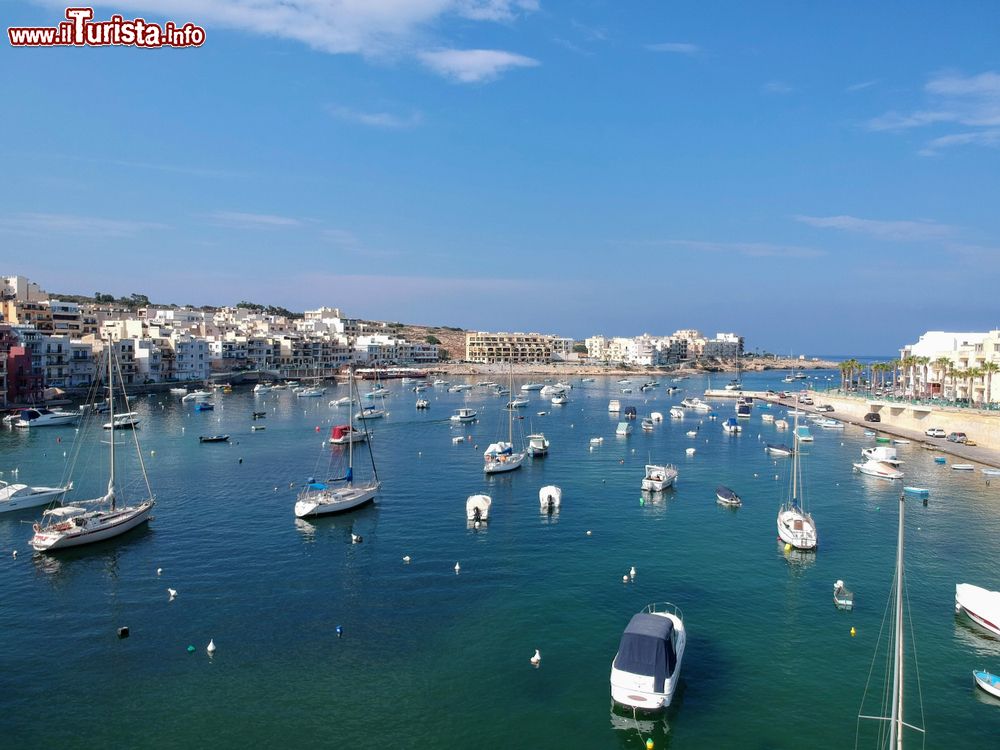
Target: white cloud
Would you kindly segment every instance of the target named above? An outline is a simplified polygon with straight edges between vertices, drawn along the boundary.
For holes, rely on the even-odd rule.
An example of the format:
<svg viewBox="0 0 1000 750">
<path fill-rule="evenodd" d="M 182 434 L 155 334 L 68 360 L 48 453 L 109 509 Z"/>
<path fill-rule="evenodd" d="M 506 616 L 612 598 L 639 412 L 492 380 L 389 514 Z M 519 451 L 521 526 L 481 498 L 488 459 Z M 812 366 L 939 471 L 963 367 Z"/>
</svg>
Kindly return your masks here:
<svg viewBox="0 0 1000 750">
<path fill-rule="evenodd" d="M 880 79 L 874 79 L 853 84 L 846 87 L 845 92 L 852 93 L 870 88 L 880 83 Z"/>
<path fill-rule="evenodd" d="M 0 232 L 34 236 L 58 234 L 103 238 L 123 238 L 132 237 L 148 230 L 159 230 L 167 228 L 164 224 L 131 220 L 112 219 L 66 214 L 42 213 L 22 213 L 0 218 Z"/>
<path fill-rule="evenodd" d="M 343 106 L 330 105 L 325 108 L 332 117 L 344 121 L 384 129 L 410 129 L 422 123 L 423 117 L 420 112 L 414 111 L 407 115 L 401 115 L 385 112 L 367 112 Z"/>
<path fill-rule="evenodd" d="M 816 228 L 832 229 L 862 234 L 882 240 L 901 241 L 934 241 L 943 239 L 953 234 L 955 230 L 951 226 L 928 220 L 913 221 L 905 220 L 873 220 L 844 215 L 821 217 L 797 215 L 795 220 Z"/>
<path fill-rule="evenodd" d="M 764 93 L 771 94 L 783 95 L 792 93 L 795 90 L 790 85 L 782 81 L 773 80 L 766 83 L 762 86 L 762 90 Z"/>
<path fill-rule="evenodd" d="M 721 242 L 672 239 L 653 243 L 701 252 L 734 254 L 749 257 L 813 258 L 823 256 L 827 253 L 822 250 L 800 246 L 758 242 Z"/>
<path fill-rule="evenodd" d="M 217 224 L 238 229 L 259 229 L 289 227 L 298 227 L 303 223 L 297 219 L 275 215 L 227 211 L 215 211 L 208 215 L 208 218 Z"/>
<path fill-rule="evenodd" d="M 418 53 L 418 57 L 424 65 L 436 73 L 452 80 L 463 83 L 476 83 L 494 80 L 508 69 L 520 67 L 534 67 L 540 64 L 536 59 L 500 50 L 472 49 L 463 50 L 455 49 L 440 49 Z"/>
<path fill-rule="evenodd" d="M 648 44 L 644 46 L 648 51 L 659 52 L 665 52 L 690 55 L 694 55 L 699 53 L 701 49 L 698 45 L 690 43 L 676 42 L 665 42 L 663 43 Z"/>
<path fill-rule="evenodd" d="M 925 107 L 910 113 L 889 112 L 868 121 L 869 129 L 877 131 L 903 131 L 935 125 L 962 125 L 966 131 L 938 136 L 925 144 L 920 153 L 924 155 L 933 155 L 946 148 L 965 145 L 992 146 L 1000 145 L 996 131 L 1000 124 L 1000 75 L 992 70 L 976 75 L 966 76 L 956 73 L 938 74 L 928 79 L 923 88 L 927 101 Z"/>
</svg>

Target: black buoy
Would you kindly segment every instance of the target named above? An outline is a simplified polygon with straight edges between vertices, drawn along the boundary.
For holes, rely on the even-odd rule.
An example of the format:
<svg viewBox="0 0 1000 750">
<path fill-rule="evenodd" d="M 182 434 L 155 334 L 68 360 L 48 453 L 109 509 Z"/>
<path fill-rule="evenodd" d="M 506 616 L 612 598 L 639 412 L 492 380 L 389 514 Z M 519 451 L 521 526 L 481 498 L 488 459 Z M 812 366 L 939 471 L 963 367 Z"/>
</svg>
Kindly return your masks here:
<svg viewBox="0 0 1000 750">
<path fill-rule="evenodd" d="M 923 504 L 925 507 L 928 506 L 928 498 L 926 497 L 924 498 L 923 499 Z"/>
<path fill-rule="evenodd" d="M 243 463 L 243 459 L 241 458 L 240 457 L 238 463 L 241 464 Z"/>
<path fill-rule="evenodd" d="M 129 637 L 130 633 L 129 627 L 125 626 L 118 628 L 117 634 L 120 639 L 124 639 Z"/>
</svg>

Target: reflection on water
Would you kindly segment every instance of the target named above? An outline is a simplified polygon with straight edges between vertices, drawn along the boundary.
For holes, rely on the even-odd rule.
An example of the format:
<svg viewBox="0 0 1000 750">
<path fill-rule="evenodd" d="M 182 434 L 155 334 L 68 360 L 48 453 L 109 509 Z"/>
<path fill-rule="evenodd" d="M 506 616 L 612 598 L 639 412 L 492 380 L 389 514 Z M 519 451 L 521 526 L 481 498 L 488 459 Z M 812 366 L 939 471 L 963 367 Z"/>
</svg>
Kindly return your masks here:
<svg viewBox="0 0 1000 750">
<path fill-rule="evenodd" d="M 665 735 L 669 734 L 669 725 L 667 721 L 665 712 L 661 711 L 657 713 L 639 713 L 627 707 L 612 702 L 610 713 L 610 723 L 614 729 L 624 733 L 633 732 L 637 734 L 643 747 L 647 738 L 654 734 Z M 654 744 L 661 746 L 655 739 Z"/>
<path fill-rule="evenodd" d="M 797 572 L 803 571 L 811 567 L 815 564 L 817 555 L 816 551 L 806 551 L 793 548 L 786 551 L 784 542 L 778 541 L 778 549 L 788 564 L 790 569 Z"/>
<path fill-rule="evenodd" d="M 1000 658 L 1000 640 L 993 635 L 970 620 L 965 613 L 956 613 L 954 631 L 955 639 L 975 654 L 980 656 Z"/>
</svg>

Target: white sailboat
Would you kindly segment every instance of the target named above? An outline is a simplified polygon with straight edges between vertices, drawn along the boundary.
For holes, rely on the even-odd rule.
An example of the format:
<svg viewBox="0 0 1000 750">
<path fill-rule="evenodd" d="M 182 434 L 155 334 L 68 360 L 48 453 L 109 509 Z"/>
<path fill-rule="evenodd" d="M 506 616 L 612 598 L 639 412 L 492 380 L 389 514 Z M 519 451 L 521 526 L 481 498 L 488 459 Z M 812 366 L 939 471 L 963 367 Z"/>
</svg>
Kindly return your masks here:
<svg viewBox="0 0 1000 750">
<path fill-rule="evenodd" d="M 879 696 L 881 709 L 886 711 L 886 700 L 888 696 L 888 715 L 864 715 L 864 697 L 858 716 L 858 725 L 855 747 L 859 747 L 862 720 L 881 722 L 878 729 L 878 746 L 894 750 L 903 750 L 905 729 L 925 734 L 924 728 L 906 722 L 904 710 L 905 678 L 904 668 L 905 658 L 904 597 L 905 576 L 904 569 L 904 524 L 905 494 L 901 493 L 899 500 L 897 547 L 893 592 L 892 627 L 889 644 L 891 649 L 892 669 L 891 691 L 887 690 Z M 869 684 L 876 663 L 885 663 L 889 657 L 880 658 L 877 647 L 868 679 Z"/>
<path fill-rule="evenodd" d="M 817 529 L 811 514 L 807 513 L 800 503 L 801 487 L 801 451 L 796 449 L 793 453 L 793 461 L 790 498 L 780 506 L 776 521 L 779 538 L 786 544 L 800 550 L 813 550 L 817 547 L 818 541 Z"/>
<path fill-rule="evenodd" d="M 353 446 L 355 442 L 353 423 L 353 408 L 354 398 L 358 395 L 353 370 L 349 374 L 350 403 L 348 428 L 346 434 L 350 437 L 346 440 L 348 447 L 348 465 L 344 476 L 323 481 L 310 481 L 299 494 L 294 509 L 295 517 L 304 518 L 343 512 L 356 508 L 374 500 L 380 486 L 372 452 L 369 442 L 368 450 L 372 465 L 373 479 L 363 483 L 355 483 L 353 476 Z M 367 437 L 367 425 L 364 433 Z"/>
<path fill-rule="evenodd" d="M 114 376 L 116 367 L 113 346 L 109 339 L 106 347 L 110 422 L 109 435 L 109 478 L 105 496 L 91 500 L 82 501 L 74 505 L 54 508 L 44 512 L 42 522 L 33 525 L 34 535 L 29 544 L 37 551 L 48 552 L 100 541 L 120 535 L 149 520 L 155 501 L 146 473 L 136 431 L 131 431 L 142 478 L 140 488 L 145 490 L 145 498 L 129 504 L 119 505 L 116 483 L 116 429 L 114 407 Z M 128 400 L 123 387 L 122 395 L 128 414 Z M 95 506 L 91 510 L 84 506 Z"/>
<path fill-rule="evenodd" d="M 499 441 L 491 444 L 484 453 L 484 472 L 488 474 L 508 472 L 520 468 L 526 456 L 526 451 L 515 451 L 513 444 L 513 409 L 508 408 L 508 442 Z M 512 369 L 509 380 L 509 388 L 512 388 Z"/>
</svg>

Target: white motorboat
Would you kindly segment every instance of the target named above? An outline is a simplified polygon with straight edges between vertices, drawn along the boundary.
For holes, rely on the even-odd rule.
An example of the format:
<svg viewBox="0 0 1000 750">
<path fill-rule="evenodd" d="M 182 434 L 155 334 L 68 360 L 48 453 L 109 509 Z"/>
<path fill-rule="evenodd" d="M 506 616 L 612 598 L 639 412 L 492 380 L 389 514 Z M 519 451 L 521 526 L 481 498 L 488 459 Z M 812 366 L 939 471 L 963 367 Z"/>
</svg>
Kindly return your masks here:
<svg viewBox="0 0 1000 750">
<path fill-rule="evenodd" d="M 478 523 L 487 522 L 489 519 L 489 514 L 492 502 L 489 496 L 481 494 L 468 496 L 466 503 L 466 513 L 468 522 Z"/>
<path fill-rule="evenodd" d="M 322 397 L 325 393 L 325 388 L 317 387 L 301 387 L 303 388 L 298 388 L 294 391 L 297 397 L 302 398 Z"/>
<path fill-rule="evenodd" d="M 620 413 L 620 401 L 617 399 L 610 399 L 608 406 L 608 413 Z"/>
<path fill-rule="evenodd" d="M 253 391 L 254 395 L 263 395 L 271 392 L 272 388 L 269 384 L 259 383 L 254 386 Z"/>
<path fill-rule="evenodd" d="M 16 428 L 27 428 L 68 425 L 74 423 L 80 417 L 80 413 L 67 412 L 56 409 L 52 410 L 42 407 L 22 409 L 17 419 L 13 423 Z"/>
<path fill-rule="evenodd" d="M 177 395 L 181 396 L 186 395 L 187 389 L 183 387 L 173 387 L 168 390 L 171 395 Z"/>
<path fill-rule="evenodd" d="M 559 395 L 564 394 L 567 389 L 563 386 L 558 384 L 556 385 L 546 385 L 540 390 L 540 394 L 542 397 L 549 398 Z"/>
<path fill-rule="evenodd" d="M 560 381 L 555 384 L 554 388 L 555 387 L 564 390 L 571 390 L 574 386 L 570 383 L 565 383 Z"/>
<path fill-rule="evenodd" d="M 652 419 L 648 417 L 643 417 L 640 424 L 642 430 L 650 432 L 655 429 L 655 425 Z"/>
<path fill-rule="evenodd" d="M 904 474 L 892 465 L 880 461 L 868 460 L 862 463 L 852 463 L 855 470 L 864 474 L 890 480 L 894 480 L 903 478 Z"/>
<path fill-rule="evenodd" d="M 818 535 L 816 525 L 811 515 L 805 511 L 802 500 L 801 473 L 801 451 L 797 450 L 793 454 L 793 462 L 791 476 L 791 486 L 788 500 L 780 506 L 776 521 L 778 536 L 787 545 L 799 550 L 815 550 L 818 543 Z M 796 429 L 798 428 L 796 417 Z"/>
<path fill-rule="evenodd" d="M 675 406 L 670 408 L 669 412 L 671 419 L 683 419 L 685 414 L 683 409 Z"/>
<path fill-rule="evenodd" d="M 383 409 L 372 407 L 363 407 L 356 416 L 358 420 L 371 420 L 385 417 L 386 413 Z"/>
<path fill-rule="evenodd" d="M 956 613 L 965 613 L 973 622 L 994 635 L 1000 637 L 1000 591 L 993 591 L 971 584 L 956 584 L 955 601 Z"/>
<path fill-rule="evenodd" d="M 974 471 L 974 465 L 965 463 L 959 463 L 955 464 L 951 464 L 951 470 L 962 471 Z"/>
<path fill-rule="evenodd" d="M 775 428 L 780 431 L 788 430 L 789 426 L 788 422 L 784 419 L 776 419 L 774 423 Z"/>
<path fill-rule="evenodd" d="M 974 683 L 981 689 L 997 698 L 1000 698 L 1000 676 L 992 674 L 985 670 L 973 670 Z"/>
<path fill-rule="evenodd" d="M 116 453 L 114 395 L 114 379 L 115 363 L 114 349 L 108 341 L 104 355 L 107 360 L 107 380 L 111 419 L 110 438 L 106 441 L 109 447 L 108 478 L 107 491 L 102 497 L 81 502 L 76 505 L 53 508 L 44 512 L 42 522 L 33 524 L 34 535 L 30 542 L 32 549 L 41 552 L 50 552 L 116 537 L 149 520 L 155 501 L 142 460 L 137 431 L 132 431 L 137 467 L 141 473 L 142 482 L 129 482 L 129 488 L 143 496 L 131 504 L 119 504 L 118 489 L 116 485 Z M 71 475 L 80 454 L 79 449 L 87 440 L 91 420 L 87 420 L 77 442 L 70 468 Z M 129 401 L 122 387 L 122 397 L 127 410 Z"/>
<path fill-rule="evenodd" d="M 550 442 L 542 433 L 531 434 L 526 436 L 528 443 L 528 453 L 533 456 L 542 456 L 547 454 L 550 446 Z"/>
<path fill-rule="evenodd" d="M 520 390 L 527 392 L 530 391 L 541 391 L 545 387 L 545 383 L 529 382 L 521 386 Z"/>
<path fill-rule="evenodd" d="M 334 445 L 346 445 L 349 443 L 358 443 L 366 441 L 366 433 L 355 428 L 351 425 L 338 425 L 331 428 L 331 432 L 328 442 Z"/>
<path fill-rule="evenodd" d="M 428 400 L 423 398 L 419 398 L 415 403 L 416 409 L 420 410 L 424 410 L 428 409 L 430 404 Z"/>
<path fill-rule="evenodd" d="M 617 653 L 613 661 L 610 676 L 611 696 L 616 703 L 634 709 L 653 711 L 669 706 L 678 685 L 686 640 L 686 633 L 681 610 L 674 604 L 663 602 L 649 605 L 641 612 L 632 617 L 622 636 Z"/>
<path fill-rule="evenodd" d="M 688 438 L 694 438 L 698 436 L 698 431 L 696 430 L 689 430 L 685 433 Z"/>
<path fill-rule="evenodd" d="M 616 381 L 618 382 L 616 383 L 623 384 L 630 384 L 632 381 L 629 379 L 620 379 Z"/>
<path fill-rule="evenodd" d="M 808 426 L 804 425 L 797 425 L 794 430 L 794 437 L 797 442 L 813 442 L 814 438 L 810 432 Z"/>
<path fill-rule="evenodd" d="M 470 408 L 461 408 L 456 410 L 450 417 L 450 421 L 457 423 L 465 423 L 475 421 L 477 417 L 477 411 Z"/>
<path fill-rule="evenodd" d="M 554 513 L 559 511 L 561 503 L 561 488 L 553 485 L 548 485 L 540 488 L 539 493 L 540 508 L 543 513 Z"/>
<path fill-rule="evenodd" d="M 585 377 L 580 380 L 584 383 L 595 382 L 595 378 L 589 377 Z"/>
<path fill-rule="evenodd" d="M 140 424 L 141 420 L 138 414 L 131 412 L 115 415 L 113 422 L 114 429 L 135 428 Z M 103 429 L 110 430 L 112 427 L 112 422 L 103 424 Z"/>
<path fill-rule="evenodd" d="M 829 418 L 822 418 L 814 420 L 814 423 L 825 429 L 844 429 L 845 426 L 843 422 Z"/>
<path fill-rule="evenodd" d="M 625 421 L 626 422 L 619 422 L 616 429 L 616 436 L 626 436 L 630 435 L 632 431 L 632 427 L 629 422 Z"/>
<path fill-rule="evenodd" d="M 769 413 L 764 413 L 760 416 L 763 423 L 774 423 L 775 419 L 774 415 Z"/>
<path fill-rule="evenodd" d="M 355 437 L 356 431 L 353 427 L 353 405 L 355 398 L 360 402 L 355 377 L 352 369 L 348 381 L 351 404 L 348 424 L 334 428 L 329 442 L 334 443 L 335 439 L 342 440 L 348 444 L 346 472 L 342 475 L 319 481 L 311 478 L 297 496 L 293 512 L 298 519 L 345 512 L 373 502 L 381 485 L 374 462 L 374 457 L 369 444 L 368 453 L 371 464 L 372 479 L 362 482 L 355 482 L 354 475 L 353 445 L 357 441 Z M 333 462 L 338 455 L 343 456 L 342 451 L 330 451 L 328 474 L 333 468 Z M 365 440 L 367 429 L 362 434 L 361 440 Z"/>
<path fill-rule="evenodd" d="M 0 513 L 25 509 L 62 501 L 65 494 L 72 489 L 72 482 L 65 486 L 59 487 L 31 486 L 20 483 L 10 483 L 0 480 Z"/>
<path fill-rule="evenodd" d="M 441 379 L 437 379 L 433 381 L 432 385 L 437 387 L 450 385 L 450 381 L 445 380 Z"/>
<path fill-rule="evenodd" d="M 833 597 L 835 605 L 841 609 L 849 610 L 853 609 L 854 601 L 854 596 L 852 592 L 848 590 L 842 580 L 838 580 L 834 583 L 833 590 Z"/>
<path fill-rule="evenodd" d="M 341 407 L 348 406 L 351 402 L 351 397 L 342 397 L 342 398 L 331 400 L 328 405 L 331 407 Z"/>
<path fill-rule="evenodd" d="M 551 403 L 554 405 L 562 405 L 566 404 L 569 400 L 568 396 L 564 393 L 559 393 L 551 398 Z"/>
<path fill-rule="evenodd" d="M 717 503 L 729 507 L 740 507 L 742 504 L 742 500 L 736 492 L 729 488 L 723 485 L 719 485 L 716 490 Z"/>
<path fill-rule="evenodd" d="M 664 421 L 664 417 L 662 413 L 657 411 L 653 411 L 650 415 L 650 419 L 654 422 L 658 423 Z"/>
<path fill-rule="evenodd" d="M 794 451 L 791 448 L 783 444 L 775 444 L 767 443 L 765 446 L 765 451 L 771 455 L 785 457 L 790 457 Z"/>
<path fill-rule="evenodd" d="M 678 476 L 678 470 L 673 465 L 659 465 L 647 464 L 645 467 L 645 474 L 641 484 L 641 489 L 646 491 L 655 492 L 659 492 L 668 489 L 674 485 Z"/>
<path fill-rule="evenodd" d="M 728 435 L 741 434 L 742 428 L 735 417 L 729 417 L 723 424 L 723 429 Z"/>
<path fill-rule="evenodd" d="M 589 442 L 592 447 L 600 446 L 603 442 L 604 438 L 599 436 L 597 437 L 592 437 Z"/>
<path fill-rule="evenodd" d="M 213 395 L 213 392 L 208 390 L 198 390 L 187 393 L 181 400 L 185 402 L 194 401 L 205 400 L 209 398 Z"/>
<path fill-rule="evenodd" d="M 700 412 L 706 413 L 712 411 L 712 407 L 709 403 L 698 400 L 700 399 L 695 399 L 695 403 L 693 407 L 695 411 Z"/>
<path fill-rule="evenodd" d="M 522 408 L 526 406 L 530 403 L 529 399 L 525 397 L 518 396 L 506 404 L 506 409 L 513 409 Z"/>
<path fill-rule="evenodd" d="M 633 393 L 633 389 L 629 387 L 625 387 L 619 390 L 623 394 L 629 394 Z"/>
<path fill-rule="evenodd" d="M 367 399 L 371 399 L 384 397 L 390 393 L 388 390 L 381 386 L 380 385 L 363 395 Z M 456 388 L 461 388 L 460 386 L 456 386 Z"/>
</svg>

